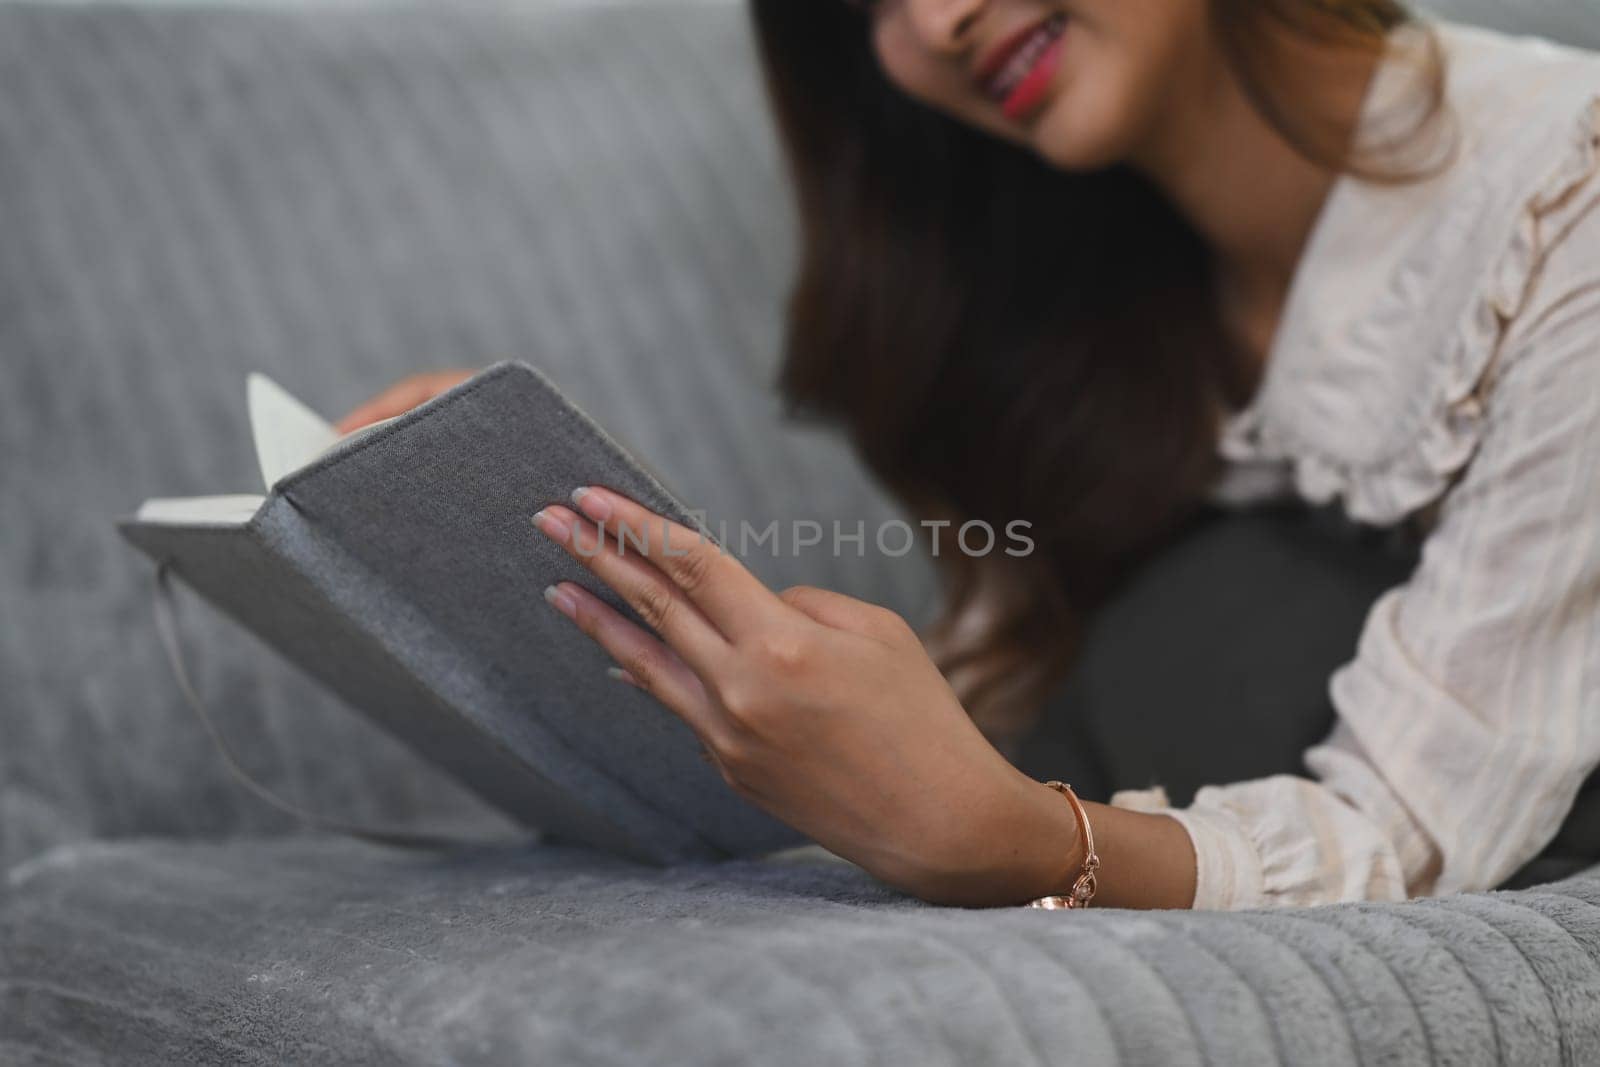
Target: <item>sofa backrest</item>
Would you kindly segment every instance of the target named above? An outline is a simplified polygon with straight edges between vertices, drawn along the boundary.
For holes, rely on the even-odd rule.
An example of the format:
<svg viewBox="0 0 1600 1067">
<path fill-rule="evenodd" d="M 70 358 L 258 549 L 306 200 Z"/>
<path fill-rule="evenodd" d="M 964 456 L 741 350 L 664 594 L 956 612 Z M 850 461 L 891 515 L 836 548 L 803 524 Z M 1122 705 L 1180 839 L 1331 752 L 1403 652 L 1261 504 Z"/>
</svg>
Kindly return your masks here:
<svg viewBox="0 0 1600 1067">
<path fill-rule="evenodd" d="M 837 439 L 783 425 L 772 384 L 793 241 L 789 202 L 741 6 L 643 0 L 636 4 L 239 7 L 0 4 L 0 446 L 4 512 L 0 564 L 0 870 L 50 844 L 82 837 L 282 830 L 285 821 L 234 784 L 177 692 L 150 625 L 150 567 L 114 534 L 111 521 L 147 497 L 251 491 L 258 483 L 244 416 L 243 375 L 259 368 L 333 415 L 411 370 L 525 359 L 544 369 L 693 504 L 727 518 L 886 518 L 894 513 Z M 253 774 L 294 801 L 328 813 L 390 824 L 494 822 L 472 800 L 207 607 L 186 597 L 184 613 L 196 679 Z M 822 583 L 916 614 L 932 602 L 925 565 L 811 555 L 752 562 L 770 584 Z"/>
<path fill-rule="evenodd" d="M 1593 0 L 1422 0 L 1416 6 L 1431 13 L 1450 19 L 1513 33 L 1536 35 L 1584 48 L 1600 48 L 1600 4 Z"/>
</svg>

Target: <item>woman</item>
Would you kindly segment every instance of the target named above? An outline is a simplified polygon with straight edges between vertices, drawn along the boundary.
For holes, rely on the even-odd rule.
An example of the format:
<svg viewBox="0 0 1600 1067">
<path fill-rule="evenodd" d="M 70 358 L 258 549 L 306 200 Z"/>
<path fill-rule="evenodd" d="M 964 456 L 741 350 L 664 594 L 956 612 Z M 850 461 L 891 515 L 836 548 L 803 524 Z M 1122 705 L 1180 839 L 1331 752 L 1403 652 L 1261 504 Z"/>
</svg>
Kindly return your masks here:
<svg viewBox="0 0 1600 1067">
<path fill-rule="evenodd" d="M 592 549 L 600 528 L 665 529 L 632 501 L 590 486 L 537 522 L 640 612 L 646 632 L 570 582 L 546 596 L 698 734 L 731 787 L 842 856 L 930 902 L 993 906 L 1066 893 L 1089 868 L 1088 827 L 1100 862 L 1095 906 L 1233 908 L 1431 895 L 1495 886 L 1554 835 L 1600 750 L 1600 55 L 1413 17 L 1386 0 L 753 0 L 759 43 L 804 222 L 803 264 L 791 302 L 784 389 L 795 410 L 837 420 L 875 472 L 921 515 L 1004 524 L 1025 519 L 1036 550 L 1025 557 L 940 555 L 950 580 L 949 612 L 925 642 L 891 612 L 812 587 L 770 593 L 741 564 L 677 527 L 648 554 Z M 1084 621 L 1131 568 L 1205 499 L 1236 504 L 1295 495 L 1425 539 L 1416 573 L 1373 603 L 1354 657 L 1329 680 L 1338 725 L 1304 760 L 1312 773 L 1205 787 L 1181 810 L 1156 787 L 1077 806 L 1016 769 L 1002 754 L 1071 662 Z M 348 417 L 345 429 L 401 411 L 459 379 L 446 373 L 405 382 Z"/>
</svg>

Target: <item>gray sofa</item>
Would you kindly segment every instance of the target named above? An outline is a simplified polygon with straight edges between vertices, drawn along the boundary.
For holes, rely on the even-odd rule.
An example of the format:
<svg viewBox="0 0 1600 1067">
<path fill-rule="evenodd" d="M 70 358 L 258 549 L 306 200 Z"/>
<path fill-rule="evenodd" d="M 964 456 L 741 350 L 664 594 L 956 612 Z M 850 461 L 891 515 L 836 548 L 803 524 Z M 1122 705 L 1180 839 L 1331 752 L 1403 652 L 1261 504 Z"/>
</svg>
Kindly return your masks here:
<svg viewBox="0 0 1600 1067">
<path fill-rule="evenodd" d="M 1520 888 L 1405 903 L 1221 914 L 938 909 L 920 904 L 815 851 L 661 871 L 529 836 L 334 701 L 197 599 L 183 602 L 195 678 L 253 775 L 300 805 L 357 821 L 457 835 L 474 843 L 449 851 L 402 851 L 304 831 L 239 788 L 178 696 L 150 623 L 150 572 L 110 525 L 145 496 L 247 491 L 255 479 L 242 409 L 242 375 L 261 368 L 333 414 L 414 368 L 534 361 L 683 492 L 717 514 L 884 518 L 895 510 L 830 434 L 785 423 L 770 387 L 794 234 L 742 12 L 730 4 L 638 0 L 638 4 L 227 7 L 0 4 L 0 777 L 0 1062 L 831 1063 L 1600 1063 L 1600 853 L 1581 831 L 1520 876 Z M 1325 673 L 1348 653 L 1364 604 L 1409 564 L 1404 550 L 1322 514 L 1211 518 L 1178 541 L 1106 615 L 1091 653 L 1021 762 L 1091 793 L 1162 780 L 1178 798 L 1205 779 L 1293 768 L 1299 748 L 1327 725 Z M 936 593 L 925 562 L 810 558 L 754 561 L 771 584 L 823 583 L 927 619 Z M 1226 767 L 1159 718 L 1159 690 L 1117 707 L 1109 680 L 1134 672 L 1225 716 Z M 1600 37 L 1588 0 L 1527 6 L 1528 28 Z M 1274 637 L 1282 653 L 1245 688 L 1227 649 Z M 1202 650 L 1155 673 L 1136 668 L 1179 643 Z"/>
</svg>

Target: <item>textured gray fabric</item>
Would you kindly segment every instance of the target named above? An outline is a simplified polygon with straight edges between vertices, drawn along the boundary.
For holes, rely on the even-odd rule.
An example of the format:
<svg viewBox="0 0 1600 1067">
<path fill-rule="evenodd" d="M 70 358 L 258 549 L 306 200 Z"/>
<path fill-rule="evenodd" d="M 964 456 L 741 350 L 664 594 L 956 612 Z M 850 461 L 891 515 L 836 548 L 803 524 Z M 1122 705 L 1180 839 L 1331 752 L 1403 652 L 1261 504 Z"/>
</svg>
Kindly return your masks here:
<svg viewBox="0 0 1600 1067">
<path fill-rule="evenodd" d="M 1537 35 L 1588 48 L 1600 48 L 1600 0 L 1421 0 L 1416 7 L 1444 17 L 1514 33 Z"/>
<path fill-rule="evenodd" d="M 1600 1062 L 1600 878 L 1578 879 L 1519 894 L 1473 894 L 1401 904 L 1235 913 L 971 911 L 920 906 L 844 865 L 740 861 L 659 871 L 552 847 L 429 858 L 351 842 L 300 838 L 218 845 L 145 842 L 65 846 L 14 874 L 16 901 L 0 921 L 0 1016 L 19 1020 L 0 1058 L 61 1057 L 84 1063 L 299 1062 L 634 1064 L 1372 1064 L 1588 1064 Z"/>
<path fill-rule="evenodd" d="M 148 624 L 148 568 L 118 540 L 109 522 L 145 497 L 247 491 L 257 484 L 242 408 L 242 375 L 259 368 L 334 415 L 406 371 L 520 358 L 538 366 L 686 497 L 721 515 L 876 519 L 891 514 L 837 440 L 782 424 L 770 383 L 792 240 L 780 173 L 740 10 L 696 4 L 580 5 L 547 12 L 485 9 L 227 9 L 0 5 L 0 345 L 9 377 L 0 397 L 1 594 L 11 621 L 0 627 L 0 865 L 62 840 L 128 834 L 281 830 L 286 820 L 236 788 L 177 696 Z M 383 824 L 499 825 L 482 808 L 232 626 L 196 608 L 188 612 L 197 682 L 257 777 L 304 807 Z M 915 613 L 931 590 L 925 563 L 813 556 L 771 562 L 766 579 L 829 585 Z"/>
<path fill-rule="evenodd" d="M 542 600 L 541 590 L 562 579 L 580 584 L 637 621 L 626 604 L 528 521 L 540 507 L 565 501 L 577 485 L 606 485 L 687 526 L 697 520 L 530 366 L 504 362 L 283 479 L 253 521 L 241 528 L 178 527 L 129 521 L 126 536 L 338 692 L 488 798 L 539 829 L 657 863 L 763 851 L 805 840 L 729 790 L 686 725 L 647 695 L 606 676 L 607 654 Z"/>
</svg>

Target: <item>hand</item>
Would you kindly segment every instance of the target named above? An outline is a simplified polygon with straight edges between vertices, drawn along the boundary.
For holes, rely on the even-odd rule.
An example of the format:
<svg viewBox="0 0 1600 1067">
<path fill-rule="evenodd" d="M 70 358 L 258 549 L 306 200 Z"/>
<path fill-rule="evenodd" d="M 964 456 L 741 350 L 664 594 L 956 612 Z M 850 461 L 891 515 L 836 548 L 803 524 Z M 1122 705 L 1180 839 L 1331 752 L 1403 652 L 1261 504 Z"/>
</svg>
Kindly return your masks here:
<svg viewBox="0 0 1600 1067">
<path fill-rule="evenodd" d="M 444 392 L 477 373 L 468 369 L 455 369 L 413 375 L 396 383 L 344 416 L 335 426 L 337 433 L 346 434 L 370 424 L 402 414 Z"/>
<path fill-rule="evenodd" d="M 624 679 L 656 697 L 696 732 L 730 789 L 885 881 L 936 903 L 1013 904 L 1068 888 L 1083 859 L 1075 817 L 1063 797 L 1014 768 L 983 738 L 905 620 L 889 610 L 821 589 L 797 586 L 775 595 L 733 557 L 706 538 L 607 489 L 585 488 L 573 493 L 579 512 L 553 505 L 536 515 L 535 524 L 621 596 L 655 633 L 648 632 L 578 585 L 566 581 L 546 591 L 547 599 L 609 653 L 625 671 Z"/>
</svg>

